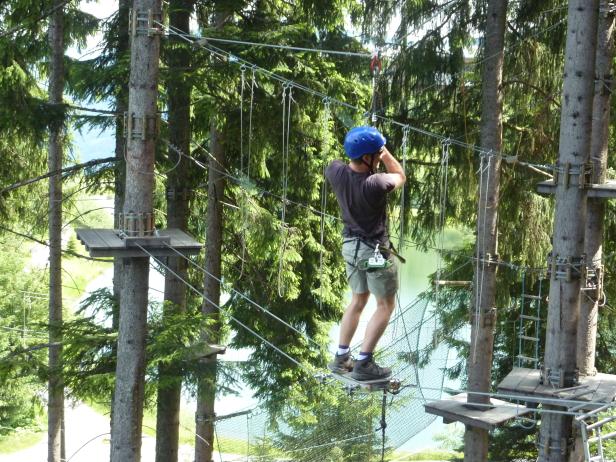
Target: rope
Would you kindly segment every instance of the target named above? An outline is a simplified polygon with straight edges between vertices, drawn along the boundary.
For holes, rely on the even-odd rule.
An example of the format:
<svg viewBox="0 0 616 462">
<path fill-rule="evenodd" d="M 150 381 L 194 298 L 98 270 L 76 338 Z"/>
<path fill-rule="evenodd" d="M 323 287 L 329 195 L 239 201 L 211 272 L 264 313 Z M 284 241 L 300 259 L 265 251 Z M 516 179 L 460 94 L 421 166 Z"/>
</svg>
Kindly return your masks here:
<svg viewBox="0 0 616 462">
<path fill-rule="evenodd" d="M 400 215 L 399 222 L 400 220 L 399 229 L 398 250 L 401 251 L 403 247 L 403 243 L 405 231 L 404 223 L 405 213 L 406 182 L 402 185 L 401 192 Z M 406 175 L 406 165 L 408 149 L 408 138 L 409 130 L 408 126 L 405 126 L 402 131 L 403 135 L 401 144 L 402 158 L 402 165 L 403 171 Z"/>
<path fill-rule="evenodd" d="M 232 287 L 229 287 L 228 290 L 237 295 L 264 313 L 292 330 L 314 345 L 320 348 L 322 345 L 315 341 L 306 334 L 293 326 L 264 307 L 253 300 L 243 293 Z M 175 253 L 180 257 L 185 259 L 191 265 L 219 283 L 223 284 L 222 280 L 211 273 L 204 267 L 201 266 L 185 255 L 180 252 L 169 244 L 165 243 L 163 244 Z"/>
<path fill-rule="evenodd" d="M 232 63 L 237 63 L 246 65 L 270 78 L 279 82 L 288 84 L 302 91 L 320 98 L 329 98 L 331 102 L 343 107 L 365 115 L 366 112 L 358 107 L 346 102 L 330 97 L 326 94 L 291 80 L 257 65 L 240 57 L 234 55 L 213 45 L 201 43 L 196 40 L 192 40 L 176 28 L 170 27 L 158 21 L 153 21 L 171 34 L 179 36 L 189 43 L 197 46 L 207 51 L 225 61 Z M 410 131 L 442 141 L 449 138 L 451 144 L 466 149 L 477 152 L 479 154 L 493 152 L 484 148 L 469 143 L 406 124 L 397 121 L 388 117 L 376 114 L 376 119 L 402 128 L 407 127 Z M 553 165 L 525 163 L 526 165 L 547 171 L 553 171 Z M 512 157 L 500 152 L 492 154 L 503 158 Z"/>
<path fill-rule="evenodd" d="M 244 99 L 245 77 L 246 66 L 241 66 L 241 83 L 240 106 L 240 175 L 244 175 L 244 110 L 243 105 Z M 238 278 L 239 280 L 243 275 L 246 251 L 246 229 L 247 225 L 246 214 L 247 201 L 240 205 L 241 215 L 241 233 L 240 237 L 241 243 L 241 247 L 240 270 Z M 252 103 L 251 105 L 251 111 L 252 109 Z"/>
<path fill-rule="evenodd" d="M 321 199 L 320 230 L 319 268 L 319 280 L 320 284 L 319 295 L 319 310 L 322 311 L 323 293 L 323 274 L 324 260 L 323 256 L 325 224 L 325 217 L 324 215 L 327 208 L 327 182 L 325 177 L 325 173 L 327 166 L 327 156 L 329 149 L 329 129 L 328 125 L 330 117 L 330 103 L 327 98 L 324 102 L 324 108 L 322 116 L 323 143 L 322 164 L 322 176 Z"/>
<path fill-rule="evenodd" d="M 335 221 L 342 221 L 339 217 L 319 210 L 305 203 L 295 201 L 287 199 L 287 204 L 303 208 L 317 215 L 322 216 Z M 431 250 L 448 254 L 465 256 L 467 254 L 463 251 L 442 249 L 413 241 L 405 238 L 403 241 L 405 245 L 425 248 Z M 538 272 L 545 271 L 547 267 L 532 267 L 524 265 L 520 265 L 509 261 L 500 260 L 492 263 L 501 267 L 505 267 L 513 270 L 522 269 L 529 271 Z M 244 182 L 242 179 L 226 171 L 214 168 L 219 173 L 228 179 L 240 185 Z M 267 189 L 253 185 L 254 189 L 261 194 L 270 196 L 276 199 L 281 199 L 282 197 Z M 190 160 L 203 170 L 208 169 L 205 165 L 197 159 L 180 151 L 179 154 Z M 482 261 L 479 257 L 464 257 L 469 261 Z M 209 154 L 207 150 L 197 143 L 191 140 L 191 143 L 200 148 Z M 616 252 L 605 257 L 612 258 L 616 257 Z"/>
<path fill-rule="evenodd" d="M 481 246 L 477 241 L 476 248 L 476 255 L 477 261 L 476 272 L 475 303 L 474 336 L 472 340 L 473 357 L 473 362 L 476 362 L 477 341 L 480 323 L 481 307 L 481 303 L 485 265 L 486 263 L 485 259 L 480 256 L 480 248 L 485 249 L 485 231 L 481 237 Z M 481 199 L 484 195 L 483 189 L 484 179 L 484 171 L 489 170 L 490 162 L 490 157 L 488 157 L 488 165 L 484 167 L 485 163 L 485 156 L 481 156 L 479 172 L 479 190 L 478 213 L 478 218 L 482 216 Z M 487 206 L 487 191 L 485 195 L 483 214 L 483 224 L 482 229 L 485 229 L 485 225 Z M 488 186 L 488 182 L 486 182 L 486 189 Z M 481 272 L 481 278 L 478 276 Z"/>
<path fill-rule="evenodd" d="M 134 244 L 147 255 L 152 258 L 167 271 L 177 278 L 181 282 L 189 288 L 197 295 L 202 297 L 212 306 L 219 311 L 227 316 L 231 320 L 260 340 L 268 346 L 276 351 L 297 366 L 305 371 L 312 377 L 313 371 L 308 368 L 285 352 L 233 316 L 225 309 L 204 295 L 204 293 L 196 288 L 159 259 L 138 243 Z M 152 267 L 159 272 L 160 272 L 157 266 L 151 263 Z"/>
<path fill-rule="evenodd" d="M 372 54 L 368 53 L 352 52 L 326 49 L 310 48 L 292 46 L 258 42 L 245 41 L 219 38 L 209 37 L 199 37 L 185 34 L 186 37 L 195 39 L 201 42 L 216 42 L 259 47 L 264 47 L 287 50 L 291 51 L 310 52 L 335 55 L 368 58 L 372 58 Z"/>
<path fill-rule="evenodd" d="M 442 142 L 442 150 L 440 168 L 440 183 L 439 192 L 440 196 L 439 201 L 440 210 L 439 215 L 439 221 L 438 226 L 439 230 L 438 247 L 440 250 L 438 253 L 436 277 L 437 281 L 441 281 L 442 265 L 442 255 L 444 247 L 444 237 L 446 210 L 447 201 L 448 185 L 449 148 L 450 144 L 448 139 Z M 437 283 L 435 289 L 436 306 L 439 307 L 439 298 L 440 284 Z"/>
<path fill-rule="evenodd" d="M 289 140 L 291 112 L 292 90 L 292 85 L 285 83 L 282 88 L 282 187 L 281 233 L 280 238 L 278 278 L 278 294 L 281 298 L 284 297 L 284 280 L 283 276 L 284 262 L 284 255 L 286 250 L 287 240 L 289 236 L 289 232 L 286 221 L 287 195 L 288 187 L 289 165 Z"/>
</svg>

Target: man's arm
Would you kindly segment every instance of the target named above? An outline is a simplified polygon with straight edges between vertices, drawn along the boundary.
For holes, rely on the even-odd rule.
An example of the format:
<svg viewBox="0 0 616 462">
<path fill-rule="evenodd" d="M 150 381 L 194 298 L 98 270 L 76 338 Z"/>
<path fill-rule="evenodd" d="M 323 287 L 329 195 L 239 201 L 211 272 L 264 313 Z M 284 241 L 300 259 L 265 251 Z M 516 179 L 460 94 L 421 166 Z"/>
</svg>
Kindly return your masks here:
<svg viewBox="0 0 616 462">
<path fill-rule="evenodd" d="M 383 163 L 387 172 L 388 179 L 394 183 L 394 189 L 397 189 L 404 185 L 406 178 L 405 173 L 401 165 L 395 158 L 388 150 L 385 146 L 384 146 L 380 155 L 380 159 Z"/>
</svg>

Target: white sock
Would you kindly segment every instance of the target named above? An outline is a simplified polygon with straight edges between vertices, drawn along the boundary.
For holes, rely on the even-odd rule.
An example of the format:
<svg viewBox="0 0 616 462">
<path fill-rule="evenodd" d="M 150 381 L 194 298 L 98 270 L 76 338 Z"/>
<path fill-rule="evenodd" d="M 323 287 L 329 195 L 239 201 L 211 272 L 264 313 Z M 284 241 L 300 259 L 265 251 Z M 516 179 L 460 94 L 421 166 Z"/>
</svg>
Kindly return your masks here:
<svg viewBox="0 0 616 462">
<path fill-rule="evenodd" d="M 362 353 L 360 353 L 358 357 L 358 360 L 361 361 L 365 360 L 371 357 L 373 355 L 370 353 L 366 354 Z"/>
<path fill-rule="evenodd" d="M 345 355 L 346 354 L 350 352 L 350 347 L 342 348 L 339 347 L 336 354 L 339 356 Z"/>
</svg>

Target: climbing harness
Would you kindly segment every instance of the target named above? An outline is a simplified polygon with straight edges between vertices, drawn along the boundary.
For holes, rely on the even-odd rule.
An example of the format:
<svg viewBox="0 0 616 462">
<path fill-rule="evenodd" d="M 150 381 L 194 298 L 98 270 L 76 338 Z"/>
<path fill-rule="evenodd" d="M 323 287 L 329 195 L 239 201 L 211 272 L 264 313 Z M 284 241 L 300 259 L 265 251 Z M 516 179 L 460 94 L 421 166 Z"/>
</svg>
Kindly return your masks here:
<svg viewBox="0 0 616 462">
<path fill-rule="evenodd" d="M 371 270 L 386 269 L 391 267 L 393 263 L 390 259 L 385 259 L 383 255 L 379 249 L 379 245 L 377 242 L 374 252 L 373 256 L 366 260 L 367 259 L 360 260 L 358 263 L 358 267 L 363 270 L 369 271 Z"/>
</svg>

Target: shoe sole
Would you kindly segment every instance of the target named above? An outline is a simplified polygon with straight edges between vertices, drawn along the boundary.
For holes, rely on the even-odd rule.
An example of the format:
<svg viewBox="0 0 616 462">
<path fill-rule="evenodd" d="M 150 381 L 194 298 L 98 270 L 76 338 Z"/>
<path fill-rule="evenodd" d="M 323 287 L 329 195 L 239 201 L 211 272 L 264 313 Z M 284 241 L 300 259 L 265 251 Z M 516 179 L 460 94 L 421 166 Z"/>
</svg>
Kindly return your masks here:
<svg viewBox="0 0 616 462">
<path fill-rule="evenodd" d="M 357 374 L 351 373 L 350 375 L 354 380 L 361 381 L 379 381 L 386 380 L 391 377 L 391 372 L 388 374 L 380 376 L 368 375 Z"/>
<path fill-rule="evenodd" d="M 345 374 L 349 374 L 352 370 L 353 369 L 341 368 L 337 367 L 332 365 L 333 364 L 328 364 L 328 368 L 331 372 L 342 375 Z"/>
</svg>

